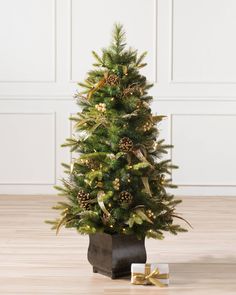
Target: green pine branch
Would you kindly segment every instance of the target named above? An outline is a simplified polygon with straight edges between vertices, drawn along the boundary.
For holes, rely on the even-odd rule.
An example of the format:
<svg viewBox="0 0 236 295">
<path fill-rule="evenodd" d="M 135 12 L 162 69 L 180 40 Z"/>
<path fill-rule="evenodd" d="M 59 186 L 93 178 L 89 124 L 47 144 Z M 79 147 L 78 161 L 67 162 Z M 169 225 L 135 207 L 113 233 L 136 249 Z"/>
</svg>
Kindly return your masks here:
<svg viewBox="0 0 236 295">
<path fill-rule="evenodd" d="M 152 85 L 139 70 L 146 65 L 145 60 L 147 52 L 143 52 L 139 55 L 136 49 L 126 48 L 126 38 L 124 29 L 121 24 L 115 24 L 110 46 L 102 49 L 100 54 L 93 50 L 94 66 L 88 73 L 85 80 L 78 83 L 79 89 L 75 96 L 76 102 L 80 108 L 77 114 L 70 117 L 73 124 L 73 136 L 65 140 L 61 147 L 68 147 L 72 153 L 72 163 L 63 163 L 64 173 L 68 176 L 62 179 L 61 186 L 57 185 L 58 195 L 62 198 L 54 208 L 59 214 L 59 218 L 48 222 L 57 233 L 61 227 L 74 228 L 81 234 L 92 234 L 98 232 L 129 234 L 134 234 L 139 238 L 148 237 L 158 239 L 163 239 L 165 230 L 175 234 L 186 231 L 183 227 L 173 222 L 178 221 L 185 221 L 176 210 L 176 206 L 182 201 L 167 192 L 169 188 L 176 188 L 171 179 L 172 170 L 178 168 L 170 159 L 166 159 L 168 151 L 174 147 L 166 143 L 160 136 L 159 123 L 167 117 L 161 114 L 153 115 L 150 104 L 153 98 L 148 93 Z"/>
</svg>

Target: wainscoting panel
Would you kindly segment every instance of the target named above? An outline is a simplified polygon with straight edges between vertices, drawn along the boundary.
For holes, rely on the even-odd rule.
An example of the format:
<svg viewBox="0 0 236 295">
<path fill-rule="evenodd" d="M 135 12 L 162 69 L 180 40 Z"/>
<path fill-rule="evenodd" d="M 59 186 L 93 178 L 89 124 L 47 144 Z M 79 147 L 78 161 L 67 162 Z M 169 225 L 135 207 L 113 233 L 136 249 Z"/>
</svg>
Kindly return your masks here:
<svg viewBox="0 0 236 295">
<path fill-rule="evenodd" d="M 94 62 L 91 51 L 101 52 L 101 48 L 108 46 L 110 42 L 112 29 L 115 22 L 122 23 L 127 33 L 127 45 L 137 48 L 139 52 L 148 51 L 146 61 L 149 65 L 141 71 L 154 86 L 150 92 L 154 97 L 152 108 L 154 113 L 166 115 L 165 119 L 160 125 L 160 138 L 165 138 L 167 143 L 172 143 L 175 147 L 167 156 L 180 168 L 172 173 L 173 181 L 180 186 L 174 192 L 179 195 L 236 195 L 236 180 L 234 170 L 236 163 L 235 151 L 236 147 L 235 129 L 236 123 L 236 40 L 233 35 L 236 24 L 236 2 L 231 0 L 99 0 L 0 0 L 0 142 L 0 194 L 54 194 L 53 184 L 58 184 L 64 175 L 61 162 L 70 163 L 71 157 L 68 149 L 60 146 L 71 133 L 71 126 L 68 117 L 79 110 L 72 96 L 78 90 L 77 82 L 83 80 Z"/>
<path fill-rule="evenodd" d="M 56 56 L 55 35 L 56 7 L 55 0 L 8 0 L 6 1 L 0 0 L 0 36 L 1 40 L 0 53 L 0 82 L 29 82 L 54 82 L 56 78 L 55 60 Z"/>
<path fill-rule="evenodd" d="M 226 114 L 175 114 L 171 116 L 172 124 L 172 143 L 174 146 L 172 153 L 172 161 L 178 163 L 181 169 L 176 170 L 173 174 L 173 179 L 175 183 L 181 186 L 236 186 L 236 175 L 234 172 L 234 165 L 231 164 L 236 162 L 236 142 L 234 137 L 228 134 L 233 134 L 236 124 L 236 115 Z"/>
<path fill-rule="evenodd" d="M 172 0 L 172 63 L 171 76 L 173 83 L 211 83 L 215 84 L 222 83 L 236 83 L 236 61 L 235 57 L 236 43 L 232 37 L 235 33 L 236 21 L 235 13 L 236 9 L 236 2 L 233 0 L 228 0 L 224 1 L 220 0 Z"/>
<path fill-rule="evenodd" d="M 0 185 L 8 185 L 27 184 L 31 185 L 50 184 L 55 184 L 55 169 L 56 165 L 55 156 L 55 135 L 55 113 L 0 113 L 0 135 L 1 139 L 0 168 Z"/>
<path fill-rule="evenodd" d="M 152 81 L 156 81 L 156 50 L 157 42 L 156 38 L 157 32 L 156 22 L 157 18 L 157 9 L 158 1 L 154 0 L 118 0 L 101 0 L 97 1 L 89 0 L 71 0 L 71 29 L 72 33 L 71 38 L 71 80 L 75 81 L 83 79 L 87 71 L 91 68 L 91 64 L 95 61 L 91 53 L 92 50 L 98 51 L 111 41 L 111 30 L 114 23 L 122 23 L 125 27 L 127 31 L 127 36 L 128 42 L 131 47 L 138 48 L 140 53 L 144 51 L 150 51 L 147 58 L 148 66 L 142 71 Z M 105 11 L 109 12 L 104 15 Z M 93 47 L 96 43 L 96 48 Z"/>
</svg>

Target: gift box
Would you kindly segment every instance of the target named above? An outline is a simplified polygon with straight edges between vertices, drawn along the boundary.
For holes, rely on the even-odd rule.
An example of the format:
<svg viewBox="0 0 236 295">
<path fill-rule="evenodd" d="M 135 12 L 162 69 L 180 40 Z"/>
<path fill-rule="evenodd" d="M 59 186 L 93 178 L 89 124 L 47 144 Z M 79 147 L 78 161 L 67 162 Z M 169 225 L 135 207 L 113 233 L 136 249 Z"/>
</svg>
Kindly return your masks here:
<svg viewBox="0 0 236 295">
<path fill-rule="evenodd" d="M 143 264 L 133 263 L 131 266 L 131 283 L 137 285 L 155 285 L 161 287 L 168 286 L 169 284 L 169 268 L 168 264 L 160 264 L 154 263 L 148 264 L 150 263 Z"/>
</svg>

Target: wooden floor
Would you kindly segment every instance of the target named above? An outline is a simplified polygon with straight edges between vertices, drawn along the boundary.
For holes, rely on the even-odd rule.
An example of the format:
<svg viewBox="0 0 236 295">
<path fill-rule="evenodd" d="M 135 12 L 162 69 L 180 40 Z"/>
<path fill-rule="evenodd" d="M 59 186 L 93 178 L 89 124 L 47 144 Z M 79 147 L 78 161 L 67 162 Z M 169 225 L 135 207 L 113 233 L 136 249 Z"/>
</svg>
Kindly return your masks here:
<svg viewBox="0 0 236 295">
<path fill-rule="evenodd" d="M 76 294 L 105 294 L 109 295 L 120 294 L 149 294 L 172 295 L 178 294 L 185 295 L 236 295 L 236 198 L 230 197 L 185 197 L 183 205 L 179 205 L 179 209 L 192 224 L 194 229 L 178 236 L 167 235 L 164 241 L 147 240 L 146 245 L 149 261 L 170 264 L 170 273 L 171 283 L 168 288 L 137 286 L 131 285 L 128 279 L 112 280 L 97 274 L 93 274 L 86 258 L 88 240 L 86 236 L 80 236 L 71 230 L 64 230 L 57 237 L 43 220 L 53 218 L 56 214 L 49 208 L 55 203 L 56 197 L 50 196 L 0 196 L 0 295 L 17 294 L 32 295 L 61 294 L 65 295 Z"/>
</svg>

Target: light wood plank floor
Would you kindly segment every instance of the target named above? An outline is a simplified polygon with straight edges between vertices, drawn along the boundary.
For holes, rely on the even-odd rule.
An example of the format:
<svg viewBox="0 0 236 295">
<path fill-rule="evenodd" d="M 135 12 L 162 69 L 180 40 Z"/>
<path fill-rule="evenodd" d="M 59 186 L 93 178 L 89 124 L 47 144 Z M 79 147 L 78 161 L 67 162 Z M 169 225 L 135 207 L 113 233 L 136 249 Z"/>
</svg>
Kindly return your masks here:
<svg viewBox="0 0 236 295">
<path fill-rule="evenodd" d="M 172 295 L 178 294 L 185 295 L 219 295 L 236 295 L 236 197 L 184 197 L 184 203 L 178 208 L 192 224 L 194 229 L 178 236 L 167 235 L 164 241 L 147 240 L 146 245 L 149 261 L 170 264 L 171 285 L 167 288 L 136 286 L 131 285 L 128 279 L 112 280 L 98 274 L 93 274 L 86 258 L 88 240 L 86 236 L 78 236 L 74 230 L 64 230 L 57 237 L 43 220 L 52 218 L 56 215 L 50 208 L 55 202 L 57 198 L 53 196 L 0 196 L 0 295 L 15 294 L 33 295 L 60 294 L 66 295 L 75 294 L 112 294 L 149 294 Z"/>
</svg>

